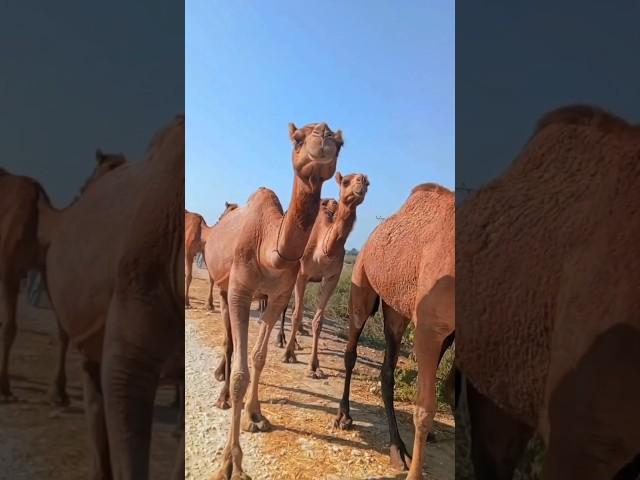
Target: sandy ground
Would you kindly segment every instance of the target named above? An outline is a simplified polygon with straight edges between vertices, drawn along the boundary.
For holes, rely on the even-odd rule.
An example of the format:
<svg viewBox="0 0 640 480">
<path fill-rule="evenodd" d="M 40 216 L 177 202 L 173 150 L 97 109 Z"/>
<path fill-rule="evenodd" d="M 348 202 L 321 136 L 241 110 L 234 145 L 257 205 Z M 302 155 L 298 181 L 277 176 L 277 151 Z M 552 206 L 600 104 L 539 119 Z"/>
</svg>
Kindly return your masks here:
<svg viewBox="0 0 640 480">
<path fill-rule="evenodd" d="M 89 478 L 88 437 L 84 416 L 80 370 L 81 358 L 71 347 L 67 365 L 68 391 L 71 398 L 71 406 L 62 409 L 50 406 L 45 401 L 45 395 L 54 371 L 57 347 L 57 336 L 53 313 L 50 309 L 30 307 L 21 297 L 18 316 L 18 331 L 11 358 L 10 368 L 13 394 L 18 398 L 18 403 L 0 404 L 0 480 L 46 479 L 83 480 Z M 151 479 L 169 479 L 173 467 L 178 443 L 172 434 L 178 410 L 169 406 L 173 400 L 174 390 L 170 387 L 161 387 L 157 394 L 152 446 Z"/>
<path fill-rule="evenodd" d="M 403 479 L 407 473 L 394 471 L 388 465 L 388 429 L 382 400 L 377 385 L 383 352 L 361 346 L 351 390 L 351 412 L 355 425 L 352 431 L 335 430 L 332 425 L 343 387 L 343 354 L 345 342 L 335 335 L 335 325 L 329 321 L 324 327 L 320 342 L 320 365 L 328 378 L 321 380 L 308 379 L 304 373 L 310 350 L 310 337 L 301 337 L 302 351 L 297 352 L 298 364 L 284 364 L 280 361 L 283 351 L 271 343 L 267 362 L 261 378 L 260 396 L 263 412 L 275 428 L 269 433 L 241 433 L 241 444 L 244 451 L 244 469 L 254 479 Z M 193 480 L 208 479 L 218 466 L 227 436 L 230 412 L 217 409 L 214 405 L 222 385 L 212 376 L 222 353 L 223 327 L 217 302 L 215 313 L 206 312 L 204 305 L 208 287 L 202 271 L 196 271 L 190 294 L 193 308 L 186 311 L 186 477 Z M 434 427 L 439 442 L 427 445 L 424 472 L 427 479 L 450 480 L 454 479 L 454 422 L 449 410 L 438 413 Z M 401 435 L 410 450 L 413 442 L 412 404 L 395 402 Z M 257 310 L 253 308 L 250 326 L 250 345 L 258 333 Z"/>
</svg>

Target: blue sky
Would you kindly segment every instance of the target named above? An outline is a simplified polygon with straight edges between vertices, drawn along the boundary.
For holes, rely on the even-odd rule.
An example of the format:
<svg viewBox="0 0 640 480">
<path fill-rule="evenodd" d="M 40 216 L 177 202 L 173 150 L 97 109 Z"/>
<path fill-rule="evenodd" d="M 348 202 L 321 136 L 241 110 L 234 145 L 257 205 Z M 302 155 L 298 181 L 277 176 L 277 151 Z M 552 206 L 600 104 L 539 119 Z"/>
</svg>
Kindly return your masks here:
<svg viewBox="0 0 640 480">
<path fill-rule="evenodd" d="M 368 174 L 371 184 L 365 203 L 358 208 L 358 221 L 346 246 L 360 248 L 377 222 L 376 216 L 387 216 L 399 208 L 414 185 L 424 182 L 438 182 L 452 189 L 455 177 L 455 44 L 454 2 L 325 1 L 314 5 L 289 1 L 267 2 L 228 2 L 204 0 L 187 0 L 186 9 L 185 101 L 187 117 L 186 208 L 202 214 L 210 224 L 216 220 L 227 201 L 244 204 L 251 193 L 263 185 L 275 190 L 286 210 L 290 198 L 293 175 L 286 124 L 292 121 L 298 125 L 325 120 L 334 130 L 341 128 L 346 142 L 337 167 L 343 173 L 359 172 Z M 337 184 L 332 179 L 323 186 L 323 197 L 337 197 Z"/>
<path fill-rule="evenodd" d="M 57 206 L 67 206 L 95 167 L 95 149 L 100 148 L 107 152 L 123 152 L 134 161 L 141 158 L 155 132 L 184 110 L 184 10 L 180 2 L 169 0 L 147 0 L 136 2 L 119 0 L 103 3 L 70 0 L 63 2 L 12 2 L 3 7 L 0 16 L 0 56 L 4 64 L 0 76 L 0 131 L 2 135 L 2 154 L 0 165 L 15 173 L 31 176 L 41 182 Z"/>
</svg>

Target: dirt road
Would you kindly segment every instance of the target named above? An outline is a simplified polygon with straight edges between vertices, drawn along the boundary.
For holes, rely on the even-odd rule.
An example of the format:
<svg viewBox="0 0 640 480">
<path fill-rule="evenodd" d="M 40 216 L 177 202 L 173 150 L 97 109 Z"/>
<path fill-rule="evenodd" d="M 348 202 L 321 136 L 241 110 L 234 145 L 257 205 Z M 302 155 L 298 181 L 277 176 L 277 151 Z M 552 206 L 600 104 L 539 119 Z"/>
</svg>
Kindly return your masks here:
<svg viewBox="0 0 640 480">
<path fill-rule="evenodd" d="M 72 404 L 65 408 L 52 407 L 45 402 L 45 395 L 53 374 L 57 352 L 57 335 L 52 310 L 30 307 L 22 297 L 19 307 L 18 331 L 11 358 L 10 368 L 13 394 L 19 399 L 16 403 L 0 404 L 0 480 L 46 479 L 83 480 L 89 478 L 89 462 L 88 437 L 82 402 L 82 391 L 80 369 L 82 358 L 70 347 L 67 366 L 68 390 Z M 169 406 L 173 399 L 173 387 L 162 387 L 157 394 L 152 446 L 151 479 L 169 479 L 173 467 L 178 443 L 172 434 L 175 425 L 177 410 Z"/>
<path fill-rule="evenodd" d="M 355 427 L 350 431 L 335 430 L 332 425 L 343 386 L 343 354 L 345 341 L 337 337 L 334 323 L 327 320 L 320 341 L 320 364 L 328 379 L 316 380 L 305 377 L 304 372 L 310 351 L 310 337 L 301 337 L 302 351 L 296 352 L 299 364 L 285 364 L 280 361 L 283 351 L 271 343 L 267 362 L 261 378 L 260 396 L 263 412 L 275 428 L 269 433 L 242 433 L 241 440 L 244 451 L 244 469 L 254 479 L 402 479 L 407 474 L 390 469 L 388 459 L 388 430 L 382 399 L 377 387 L 383 352 L 360 346 L 351 393 L 351 409 Z M 187 397 L 186 438 L 186 476 L 192 480 L 208 479 L 218 466 L 228 431 L 230 412 L 218 410 L 214 405 L 222 385 L 214 379 L 213 372 L 220 358 L 223 330 L 217 299 L 215 313 L 206 312 L 203 301 L 207 294 L 207 284 L 202 271 L 196 271 L 191 291 L 191 303 L 195 307 L 186 311 L 186 393 Z M 449 410 L 438 413 L 434 428 L 439 441 L 427 446 L 425 466 L 426 479 L 452 480 L 454 476 L 454 422 Z M 409 449 L 413 441 L 412 405 L 396 402 L 400 432 Z M 250 324 L 250 345 L 256 337 L 258 328 L 257 312 L 254 307 Z"/>
</svg>

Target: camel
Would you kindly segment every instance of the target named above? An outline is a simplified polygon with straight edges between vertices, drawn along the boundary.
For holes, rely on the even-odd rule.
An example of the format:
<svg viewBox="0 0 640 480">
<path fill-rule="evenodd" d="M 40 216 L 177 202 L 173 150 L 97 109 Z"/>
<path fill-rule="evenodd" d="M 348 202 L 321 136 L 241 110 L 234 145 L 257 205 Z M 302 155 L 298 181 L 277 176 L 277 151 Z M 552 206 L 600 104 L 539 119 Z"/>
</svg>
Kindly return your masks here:
<svg viewBox="0 0 640 480">
<path fill-rule="evenodd" d="M 335 178 L 340 188 L 340 199 L 334 215 L 329 215 L 321 211 L 316 221 L 302 259 L 300 261 L 300 268 L 294 289 L 295 304 L 292 320 L 292 331 L 283 358 L 286 363 L 297 361 L 294 351 L 296 336 L 304 311 L 304 293 L 308 282 L 321 282 L 320 290 L 317 299 L 316 311 L 312 323 L 312 350 L 307 371 L 308 376 L 315 379 L 326 378 L 319 367 L 318 352 L 318 344 L 324 318 L 324 311 L 339 281 L 344 261 L 345 250 L 344 246 L 356 220 L 356 209 L 364 200 L 369 184 L 368 176 L 361 174 L 351 174 L 344 176 L 337 172 Z M 283 323 L 281 323 L 280 336 L 284 336 Z"/>
<path fill-rule="evenodd" d="M 3 345 L 0 369 L 0 403 L 17 400 L 10 390 L 9 369 L 10 352 L 17 333 L 16 324 L 16 316 L 20 279 L 30 270 L 42 270 L 44 266 L 44 247 L 38 237 L 38 199 L 43 198 L 50 204 L 47 194 L 38 182 L 28 177 L 13 175 L 0 168 L 0 253 L 1 316 Z M 47 394 L 48 402 L 57 405 L 69 405 L 69 398 L 66 391 L 65 359 L 68 346 L 68 339 L 64 331 L 59 328 L 59 349 L 55 375 Z M 118 154 L 105 154 L 99 149 L 96 153 L 97 164 L 92 174 L 87 180 L 81 190 L 83 192 L 104 175 L 125 162 L 125 158 Z"/>
<path fill-rule="evenodd" d="M 319 212 L 316 218 L 316 223 L 321 222 L 325 222 L 327 218 L 332 219 L 338 207 L 338 202 L 332 198 L 327 198 L 325 199 L 321 199 L 321 203 Z M 280 348 L 284 348 L 287 342 L 284 330 L 284 326 L 286 318 L 286 313 L 289 306 L 287 305 L 282 315 L 280 329 L 276 338 L 275 345 Z M 298 331 L 301 335 L 308 335 L 308 332 L 304 329 L 302 320 L 299 324 Z M 294 344 L 296 350 L 300 350 L 302 349 L 296 338 Z"/>
<path fill-rule="evenodd" d="M 184 116 L 180 115 L 155 135 L 143 161 L 126 163 L 86 190 L 70 209 L 55 213 L 55 219 L 44 232 L 47 242 L 46 271 L 51 301 L 63 327 L 82 356 L 84 400 L 89 430 L 93 478 L 148 479 L 149 455 L 154 399 L 161 371 L 173 355 L 181 355 L 184 347 L 183 287 L 184 229 L 182 212 L 184 207 Z M 38 206 L 43 222 L 53 212 L 43 200 Z"/>
<path fill-rule="evenodd" d="M 640 473 L 640 418 L 636 409 L 640 403 L 640 383 L 637 378 L 640 367 L 640 259 L 636 253 L 640 238 L 640 124 L 635 126 L 599 108 L 585 105 L 568 105 L 544 115 L 518 157 L 502 175 L 466 199 L 458 208 L 458 270 L 463 294 L 456 299 L 459 321 L 456 361 L 470 416 L 472 462 L 478 479 L 511 479 L 522 452 L 536 430 L 547 445 L 542 479 L 636 479 Z"/>
<path fill-rule="evenodd" d="M 455 283 L 454 193 L 439 185 L 426 183 L 415 187 L 407 200 L 397 213 L 388 218 L 373 231 L 358 256 L 353 269 L 349 305 L 349 337 L 344 356 L 346 374 L 343 395 L 335 422 L 337 428 L 350 428 L 352 420 L 349 414 L 349 393 L 351 376 L 357 356 L 357 343 L 368 317 L 373 315 L 382 303 L 386 349 L 381 375 L 383 399 L 390 430 L 390 463 L 397 468 L 407 468 L 410 460 L 408 479 L 421 479 L 425 444 L 437 409 L 436 392 L 436 371 L 444 350 L 452 340 L 455 323 L 454 306 Z M 412 458 L 409 456 L 398 432 L 393 404 L 394 370 L 397 364 L 399 349 L 403 334 L 410 320 L 416 329 L 414 349 L 418 368 L 418 393 L 414 415 L 415 435 Z"/>
<path fill-rule="evenodd" d="M 262 415 L 258 395 L 259 378 L 266 361 L 269 336 L 279 316 L 290 299 L 305 248 L 320 206 L 321 184 L 334 175 L 338 156 L 343 143 L 341 131 L 333 132 L 326 123 L 317 123 L 298 128 L 293 124 L 289 124 L 289 135 L 293 144 L 292 161 L 294 172 L 293 192 L 288 210 L 285 214 L 277 197 L 273 191 L 263 187 L 252 194 L 246 205 L 228 213 L 208 234 L 205 249 L 205 258 L 210 274 L 220 289 L 222 314 L 226 329 L 226 335 L 232 345 L 233 360 L 227 364 L 225 375 L 229 380 L 232 406 L 232 422 L 221 465 L 214 475 L 213 479 L 248 479 L 242 468 L 242 452 L 239 440 L 243 400 L 250 382 L 249 397 L 244 407 L 243 429 L 252 432 L 269 430 L 271 423 Z M 250 377 L 248 367 L 248 324 L 252 299 L 267 296 L 266 309 L 261 316 L 260 330 L 252 355 L 252 371 Z M 231 358 L 231 348 L 227 347 L 226 358 Z"/>
<path fill-rule="evenodd" d="M 190 308 L 189 297 L 189 289 L 192 279 L 192 275 L 193 261 L 197 254 L 204 251 L 204 244 L 209 228 L 201 215 L 196 213 L 190 212 L 185 209 L 185 308 Z M 213 283 L 210 277 L 209 286 L 209 296 L 207 302 L 207 309 L 211 311 L 215 311 L 215 307 L 213 303 Z M 230 211 L 238 207 L 238 205 L 233 203 L 225 202 L 225 209 L 219 218 L 221 218 Z"/>
</svg>

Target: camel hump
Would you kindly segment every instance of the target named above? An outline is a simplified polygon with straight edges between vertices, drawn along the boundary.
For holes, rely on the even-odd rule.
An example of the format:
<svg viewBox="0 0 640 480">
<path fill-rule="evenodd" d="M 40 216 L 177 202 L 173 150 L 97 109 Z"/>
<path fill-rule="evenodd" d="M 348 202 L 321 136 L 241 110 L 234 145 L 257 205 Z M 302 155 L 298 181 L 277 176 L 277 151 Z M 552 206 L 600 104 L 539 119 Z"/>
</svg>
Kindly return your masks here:
<svg viewBox="0 0 640 480">
<path fill-rule="evenodd" d="M 599 107 L 590 105 L 580 104 L 575 104 L 558 108 L 543 115 L 537 123 L 534 134 L 539 132 L 548 126 L 561 124 L 562 125 L 590 126 L 609 131 L 617 129 L 626 129 L 631 125 L 621 118 Z"/>
<path fill-rule="evenodd" d="M 424 183 L 414 187 L 411 192 L 411 195 L 418 192 L 431 192 L 439 194 L 453 194 L 453 192 L 445 187 L 442 186 L 436 183 Z"/>
</svg>

